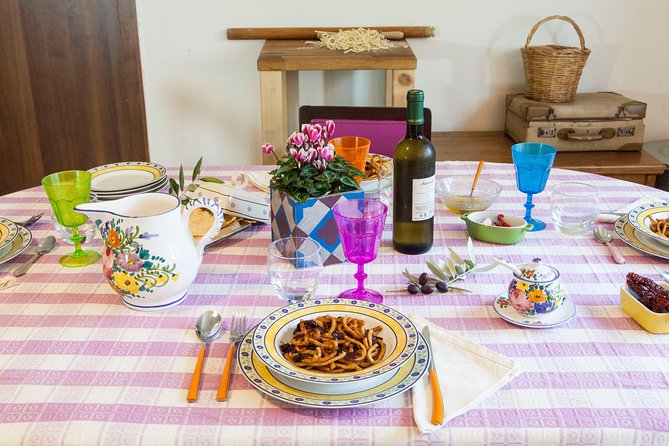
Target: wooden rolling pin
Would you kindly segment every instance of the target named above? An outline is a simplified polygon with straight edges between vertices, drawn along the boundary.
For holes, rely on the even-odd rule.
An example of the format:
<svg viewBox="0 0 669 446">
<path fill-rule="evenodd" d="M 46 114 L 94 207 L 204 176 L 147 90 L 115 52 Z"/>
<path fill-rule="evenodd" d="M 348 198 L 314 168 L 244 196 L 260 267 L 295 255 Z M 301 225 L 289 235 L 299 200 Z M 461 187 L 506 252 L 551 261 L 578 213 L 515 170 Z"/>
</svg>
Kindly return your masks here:
<svg viewBox="0 0 669 446">
<path fill-rule="evenodd" d="M 309 40 L 313 40 L 317 39 L 317 31 L 328 32 L 337 32 L 340 30 L 356 29 L 360 27 L 341 27 L 337 28 L 327 27 L 321 27 L 317 28 L 228 28 L 226 37 L 230 40 L 253 40 L 257 39 L 276 40 L 295 40 L 300 39 Z M 394 33 L 389 36 L 398 36 L 397 32 L 402 33 L 403 37 L 399 38 L 422 38 L 433 37 L 435 33 L 434 27 L 418 26 L 410 26 L 408 27 L 400 26 L 398 27 L 363 27 L 367 29 L 372 29 L 384 33 Z M 391 39 L 391 37 L 386 36 L 386 38 Z"/>
</svg>

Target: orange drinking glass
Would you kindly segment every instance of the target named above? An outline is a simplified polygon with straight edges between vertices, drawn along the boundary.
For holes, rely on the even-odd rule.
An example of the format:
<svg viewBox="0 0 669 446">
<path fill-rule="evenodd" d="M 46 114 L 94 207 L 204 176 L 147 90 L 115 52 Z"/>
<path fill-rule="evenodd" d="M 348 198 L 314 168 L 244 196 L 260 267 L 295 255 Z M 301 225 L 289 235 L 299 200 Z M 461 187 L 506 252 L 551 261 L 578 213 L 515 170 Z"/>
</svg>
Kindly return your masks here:
<svg viewBox="0 0 669 446">
<path fill-rule="evenodd" d="M 367 157 L 371 143 L 369 139 L 363 137 L 353 136 L 344 136 L 342 137 L 334 138 L 329 141 L 334 147 L 336 154 L 341 155 L 350 162 L 352 166 L 364 172 Z M 363 177 L 356 177 L 356 181 L 359 183 L 362 181 Z"/>
</svg>

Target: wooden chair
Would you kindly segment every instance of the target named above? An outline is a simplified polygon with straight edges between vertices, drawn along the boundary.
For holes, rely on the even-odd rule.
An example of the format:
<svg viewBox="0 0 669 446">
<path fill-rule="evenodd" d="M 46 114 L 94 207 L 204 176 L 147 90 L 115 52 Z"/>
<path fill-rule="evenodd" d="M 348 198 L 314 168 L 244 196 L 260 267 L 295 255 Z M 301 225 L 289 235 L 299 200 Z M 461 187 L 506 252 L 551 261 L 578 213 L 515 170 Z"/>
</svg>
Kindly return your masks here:
<svg viewBox="0 0 669 446">
<path fill-rule="evenodd" d="M 322 124 L 327 120 L 333 120 L 335 124 L 334 137 L 347 136 L 361 136 L 371 140 L 370 153 L 376 153 L 392 157 L 395 146 L 406 135 L 406 108 L 384 107 L 327 106 L 310 106 L 306 105 L 299 108 L 299 119 L 300 125 L 307 123 L 318 123 Z M 431 139 L 431 124 L 432 118 L 430 108 L 424 108 L 424 133 L 427 138 Z"/>
</svg>

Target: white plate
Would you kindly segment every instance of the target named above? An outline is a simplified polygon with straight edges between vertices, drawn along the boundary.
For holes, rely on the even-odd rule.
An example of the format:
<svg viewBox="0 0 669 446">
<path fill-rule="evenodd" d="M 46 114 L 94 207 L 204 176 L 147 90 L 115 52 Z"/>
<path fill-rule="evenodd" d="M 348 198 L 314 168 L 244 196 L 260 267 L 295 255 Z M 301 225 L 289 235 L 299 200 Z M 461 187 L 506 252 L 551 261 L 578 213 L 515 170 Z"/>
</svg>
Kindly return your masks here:
<svg viewBox="0 0 669 446">
<path fill-rule="evenodd" d="M 651 222 L 650 217 L 657 219 L 669 218 L 669 203 L 664 201 L 659 201 L 657 202 L 644 204 L 640 205 L 629 211 L 627 217 L 630 224 L 638 231 L 642 233 L 647 237 L 652 239 L 659 243 L 669 247 L 669 238 L 653 232 L 650 229 Z"/>
<path fill-rule="evenodd" d="M 630 223 L 627 216 L 621 216 L 614 224 L 614 230 L 621 240 L 630 246 L 644 253 L 665 259 L 669 259 L 669 249 L 662 244 L 656 242 L 652 239 L 634 228 Z"/>
<path fill-rule="evenodd" d="M 278 381 L 269 371 L 267 367 L 255 354 L 252 343 L 252 338 L 255 330 L 251 330 L 240 344 L 237 354 L 237 358 L 243 375 L 255 388 L 265 394 L 282 401 L 301 406 L 317 408 L 341 408 L 361 406 L 378 402 L 402 393 L 409 389 L 419 381 L 427 369 L 429 364 L 430 352 L 422 336 L 418 334 L 419 341 L 415 354 L 399 368 L 396 374 L 383 383 L 363 391 L 332 395 L 326 395 L 316 392 L 301 390 Z"/>
<path fill-rule="evenodd" d="M 120 162 L 96 167 L 92 169 L 88 170 L 92 175 L 91 186 L 91 190 L 98 192 L 122 192 L 145 187 L 157 182 L 166 176 L 166 169 L 159 164 L 147 162 Z"/>
<path fill-rule="evenodd" d="M 105 201 L 114 200 L 137 194 L 152 192 L 157 192 L 166 189 L 167 184 L 167 178 L 166 178 L 149 187 L 137 190 L 127 191 L 120 193 L 101 193 L 92 191 L 90 195 L 92 199 L 96 199 L 99 201 Z"/>
<path fill-rule="evenodd" d="M 377 381 L 378 376 L 392 372 L 411 358 L 417 347 L 418 332 L 415 326 L 407 317 L 390 307 L 361 300 L 333 298 L 318 298 L 288 305 L 271 313 L 260 322 L 253 338 L 253 347 L 263 362 L 269 366 L 274 372 L 279 373 L 293 380 L 299 380 L 311 383 L 318 383 L 328 386 L 338 386 L 344 383 L 355 383 L 367 380 Z M 279 346 L 289 341 L 300 320 L 314 319 L 327 314 L 335 317 L 350 316 L 363 320 L 367 329 L 380 326 L 382 330 L 375 334 L 383 338 L 387 348 L 387 352 L 382 360 L 364 370 L 339 373 L 335 374 L 301 368 L 289 363 L 280 352 Z"/>
<path fill-rule="evenodd" d="M 493 304 L 493 308 L 500 317 L 508 322 L 522 327 L 531 328 L 550 328 L 558 326 L 567 322 L 575 316 L 576 308 L 573 302 L 569 299 L 565 297 L 562 305 L 554 310 L 539 317 L 528 317 L 520 314 L 511 306 L 506 292 L 496 298 Z"/>
<path fill-rule="evenodd" d="M 12 246 L 7 253 L 0 257 L 0 264 L 4 263 L 12 259 L 20 254 L 26 250 L 30 244 L 32 240 L 32 233 L 26 228 L 18 225 L 18 232 L 12 243 Z"/>
</svg>

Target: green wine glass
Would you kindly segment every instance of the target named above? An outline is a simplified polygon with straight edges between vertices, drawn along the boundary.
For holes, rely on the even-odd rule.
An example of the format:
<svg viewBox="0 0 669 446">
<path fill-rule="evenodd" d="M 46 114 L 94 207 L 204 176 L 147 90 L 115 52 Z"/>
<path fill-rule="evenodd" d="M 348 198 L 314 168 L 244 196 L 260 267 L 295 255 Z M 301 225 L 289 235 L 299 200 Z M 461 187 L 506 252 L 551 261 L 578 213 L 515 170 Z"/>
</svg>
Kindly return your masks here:
<svg viewBox="0 0 669 446">
<path fill-rule="evenodd" d="M 60 257 L 59 263 L 66 267 L 80 267 L 95 263 L 102 256 L 96 251 L 80 249 L 83 238 L 78 231 L 78 227 L 87 221 L 87 217 L 74 211 L 75 206 L 90 201 L 89 197 L 91 185 L 91 174 L 85 171 L 75 170 L 52 173 L 42 179 L 42 184 L 48 197 L 57 220 L 63 226 L 72 228 L 71 240 L 75 248 L 73 253 Z"/>
</svg>

